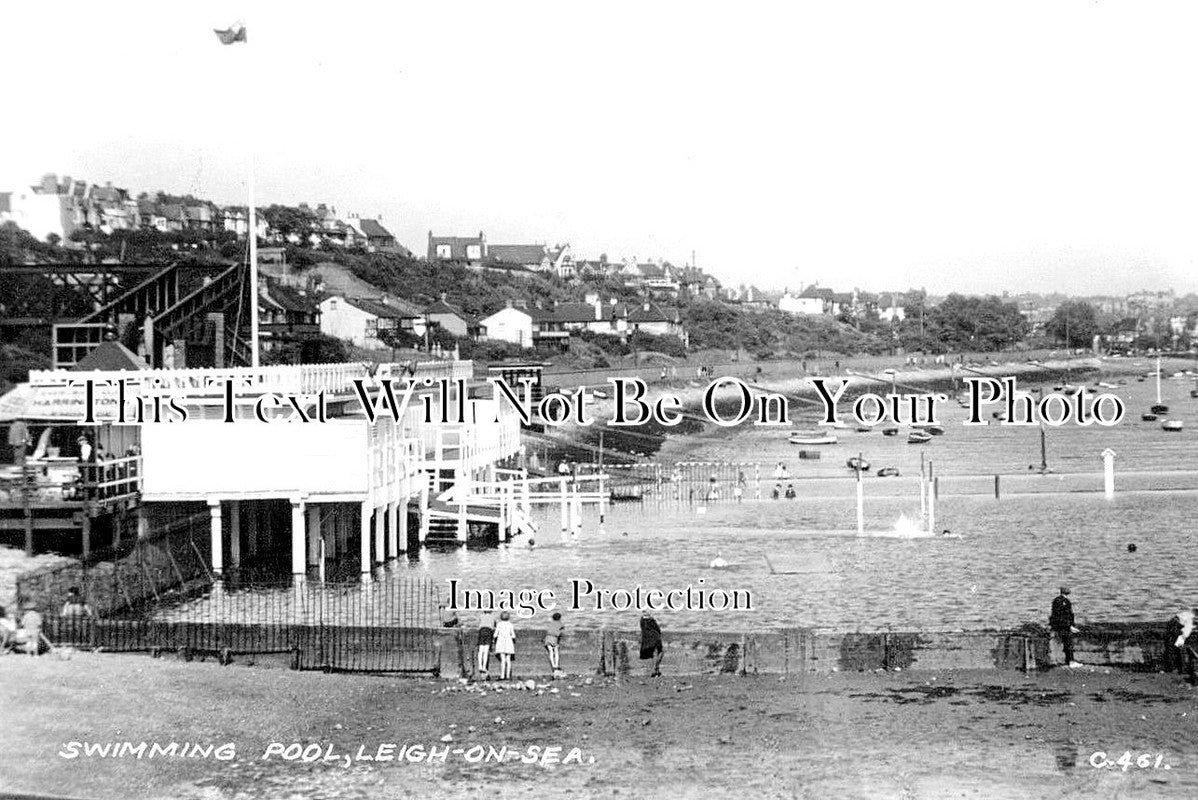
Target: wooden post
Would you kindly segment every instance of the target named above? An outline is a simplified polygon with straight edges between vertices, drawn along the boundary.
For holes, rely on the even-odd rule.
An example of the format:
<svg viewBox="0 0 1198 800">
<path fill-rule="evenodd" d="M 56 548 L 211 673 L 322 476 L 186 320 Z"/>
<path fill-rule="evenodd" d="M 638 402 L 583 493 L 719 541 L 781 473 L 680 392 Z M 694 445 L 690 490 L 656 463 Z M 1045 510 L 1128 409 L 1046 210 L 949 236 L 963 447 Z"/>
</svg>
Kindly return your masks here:
<svg viewBox="0 0 1198 800">
<path fill-rule="evenodd" d="M 398 514 L 397 554 L 407 551 L 408 543 L 408 506 L 406 498 L 403 501 L 397 504 Z"/>
<path fill-rule="evenodd" d="M 388 560 L 395 558 L 400 550 L 398 525 L 400 502 L 390 502 L 387 507 L 388 514 L 387 535 L 387 544 L 385 558 Z"/>
<path fill-rule="evenodd" d="M 81 521 L 81 541 L 82 557 L 85 561 L 90 557 L 91 545 L 91 527 L 92 519 L 89 513 L 85 512 Z"/>
<path fill-rule="evenodd" d="M 360 576 L 363 583 L 371 583 L 371 549 L 370 532 L 372 509 L 368 501 L 361 501 L 359 511 L 359 541 L 360 563 Z"/>
<path fill-rule="evenodd" d="M 467 503 L 467 471 L 463 469 L 456 472 L 455 479 L 455 490 L 458 502 L 458 514 L 456 534 L 456 539 L 461 542 L 466 542 L 468 538 Z"/>
<path fill-rule="evenodd" d="M 994 476 L 994 493 L 995 499 L 1000 499 L 1000 475 L 996 474 Z"/>
<path fill-rule="evenodd" d="M 235 570 L 239 566 L 240 558 L 240 535 L 241 525 L 240 502 L 235 500 L 230 502 L 230 523 L 229 546 L 229 567 Z"/>
<path fill-rule="evenodd" d="M 307 560 L 305 573 L 317 567 L 318 573 L 322 559 L 322 549 L 323 535 L 321 519 L 321 507 L 314 503 L 308 502 L 305 507 L 307 516 L 305 534 Z"/>
<path fill-rule="evenodd" d="M 23 510 L 23 522 L 25 538 L 25 552 L 27 556 L 32 557 L 34 550 L 34 529 L 32 508 L 27 503 Z"/>
</svg>

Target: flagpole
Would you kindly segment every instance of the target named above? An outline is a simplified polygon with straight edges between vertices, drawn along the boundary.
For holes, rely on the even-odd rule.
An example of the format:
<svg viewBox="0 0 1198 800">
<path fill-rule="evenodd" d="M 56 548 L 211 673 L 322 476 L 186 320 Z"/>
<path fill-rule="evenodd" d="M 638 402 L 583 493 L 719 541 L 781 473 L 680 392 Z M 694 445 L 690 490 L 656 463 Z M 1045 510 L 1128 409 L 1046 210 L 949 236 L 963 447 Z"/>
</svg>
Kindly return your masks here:
<svg viewBox="0 0 1198 800">
<path fill-rule="evenodd" d="M 247 135 L 248 167 L 248 219 L 250 296 L 251 336 L 251 366 L 255 368 L 260 366 L 259 351 L 259 316 L 258 269 L 255 198 L 254 155 L 252 146 L 248 143 Z"/>
<path fill-rule="evenodd" d="M 260 366 L 259 286 L 258 276 L 257 233 L 255 198 L 255 172 L 254 167 L 255 153 L 252 122 L 253 118 L 252 110 L 255 69 L 254 51 L 247 38 L 242 41 L 246 48 L 247 64 L 245 90 L 246 114 L 245 142 L 248 164 L 248 204 L 247 208 L 249 245 L 250 308 L 251 322 L 251 366 L 256 369 Z M 246 26 L 245 20 L 241 20 L 242 31 Z"/>
</svg>

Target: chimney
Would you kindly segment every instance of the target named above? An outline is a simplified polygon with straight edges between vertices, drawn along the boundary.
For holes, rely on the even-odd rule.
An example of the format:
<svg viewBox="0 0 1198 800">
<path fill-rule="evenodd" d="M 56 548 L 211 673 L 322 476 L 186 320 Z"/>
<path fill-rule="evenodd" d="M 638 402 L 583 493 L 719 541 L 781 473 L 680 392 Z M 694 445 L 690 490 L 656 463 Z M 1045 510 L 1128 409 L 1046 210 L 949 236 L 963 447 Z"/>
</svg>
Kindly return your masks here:
<svg viewBox="0 0 1198 800">
<path fill-rule="evenodd" d="M 602 321 L 602 304 L 596 295 L 589 295 L 594 298 L 592 303 L 595 317 L 595 321 Z"/>
<path fill-rule="evenodd" d="M 650 303 L 647 301 L 643 303 L 643 311 L 648 312 L 650 309 Z"/>
<path fill-rule="evenodd" d="M 441 292 L 440 295 L 440 299 L 443 303 L 447 302 L 447 293 L 445 292 Z"/>
<path fill-rule="evenodd" d="M 506 308 L 512 308 L 514 307 L 513 303 L 511 299 L 506 300 Z"/>
</svg>

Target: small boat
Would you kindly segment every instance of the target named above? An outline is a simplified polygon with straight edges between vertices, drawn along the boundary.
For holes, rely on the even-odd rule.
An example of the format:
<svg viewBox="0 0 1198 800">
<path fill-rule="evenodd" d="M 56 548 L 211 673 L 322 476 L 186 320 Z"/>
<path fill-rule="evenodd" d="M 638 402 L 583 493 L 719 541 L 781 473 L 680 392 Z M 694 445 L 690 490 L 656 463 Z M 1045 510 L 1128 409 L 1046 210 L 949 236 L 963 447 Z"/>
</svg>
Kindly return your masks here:
<svg viewBox="0 0 1198 800">
<path fill-rule="evenodd" d="M 922 444 L 931 441 L 933 437 L 930 433 L 920 430 L 913 430 L 908 436 L 907 442 L 910 444 Z"/>
<path fill-rule="evenodd" d="M 943 435 L 945 431 L 943 426 L 938 423 L 932 423 L 913 423 L 911 427 L 917 431 L 921 431 L 934 436 Z"/>
<path fill-rule="evenodd" d="M 867 433 L 872 431 L 872 427 L 865 425 L 858 425 L 855 430 L 860 433 Z"/>
<path fill-rule="evenodd" d="M 1163 414 L 1168 413 L 1169 408 L 1167 405 L 1158 403 L 1151 406 L 1150 408 L 1150 412 L 1156 414 Z"/>
<path fill-rule="evenodd" d="M 821 460 L 821 454 L 819 451 L 809 450 L 800 450 L 798 453 L 800 460 Z"/>
<path fill-rule="evenodd" d="M 1157 421 L 1158 417 L 1155 413 L 1145 413 L 1141 415 L 1141 420 L 1148 422 L 1152 422 Z"/>
<path fill-rule="evenodd" d="M 601 399 L 605 399 L 609 396 L 603 391 L 599 390 L 595 390 L 592 394 L 594 398 Z"/>
<path fill-rule="evenodd" d="M 899 431 L 898 427 L 887 427 L 882 430 L 882 435 L 890 437 L 898 435 Z"/>
<path fill-rule="evenodd" d="M 789 443 L 799 445 L 822 445 L 835 444 L 837 441 L 837 437 L 828 431 L 796 431 L 791 433 L 788 437 Z"/>
<path fill-rule="evenodd" d="M 898 477 L 900 473 L 898 467 L 882 467 L 876 473 L 877 477 Z"/>
<path fill-rule="evenodd" d="M 1162 429 L 1171 432 L 1178 432 L 1183 430 L 1183 421 L 1179 419 L 1167 419 L 1162 424 Z"/>
<path fill-rule="evenodd" d="M 858 457 L 852 457 L 847 460 L 846 465 L 851 470 L 858 471 L 856 470 L 865 471 L 870 470 L 870 465 L 868 461 Z"/>
<path fill-rule="evenodd" d="M 1198 398 L 1198 389 L 1192 389 L 1191 388 L 1190 393 L 1191 398 Z"/>
</svg>

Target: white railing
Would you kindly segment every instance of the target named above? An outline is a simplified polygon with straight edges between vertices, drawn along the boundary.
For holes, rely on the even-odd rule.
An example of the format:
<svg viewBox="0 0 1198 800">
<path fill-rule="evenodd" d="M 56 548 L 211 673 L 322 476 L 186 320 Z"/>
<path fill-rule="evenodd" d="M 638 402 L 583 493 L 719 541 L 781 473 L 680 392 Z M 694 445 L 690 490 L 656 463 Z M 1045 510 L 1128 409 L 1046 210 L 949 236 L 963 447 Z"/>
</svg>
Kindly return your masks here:
<svg viewBox="0 0 1198 800">
<path fill-rule="evenodd" d="M 35 370 L 30 372 L 29 383 L 34 386 L 66 386 L 73 382 L 80 387 L 89 378 L 100 384 L 118 378 L 124 379 L 127 387 L 145 386 L 187 391 L 189 398 L 221 394 L 227 381 L 232 381 L 239 394 L 248 394 L 272 392 L 313 394 L 322 390 L 334 394 L 352 391 L 354 379 L 366 379 L 369 375 L 368 365 L 358 362 L 331 364 L 311 364 L 232 368 L 147 369 L 116 372 L 105 371 Z M 413 365 L 381 365 L 371 382 L 389 379 L 471 379 L 473 372 L 473 361 L 424 361 Z"/>
</svg>

